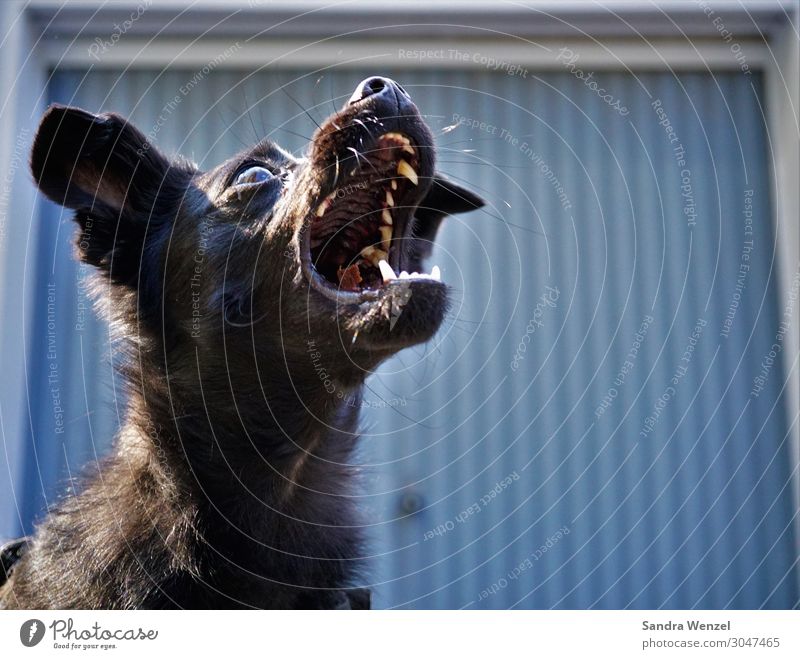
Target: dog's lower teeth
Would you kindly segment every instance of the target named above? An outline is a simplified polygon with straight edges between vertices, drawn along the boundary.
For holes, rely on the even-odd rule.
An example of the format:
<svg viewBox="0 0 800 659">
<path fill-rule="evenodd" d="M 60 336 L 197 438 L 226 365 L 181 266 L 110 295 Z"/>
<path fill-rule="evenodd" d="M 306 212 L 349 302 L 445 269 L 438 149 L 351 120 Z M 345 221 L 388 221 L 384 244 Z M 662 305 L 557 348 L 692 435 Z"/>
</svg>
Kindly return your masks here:
<svg viewBox="0 0 800 659">
<path fill-rule="evenodd" d="M 388 207 L 392 207 L 395 205 L 394 202 L 393 196 L 392 196 L 390 191 L 386 189 L 385 198 Z"/>
<path fill-rule="evenodd" d="M 385 225 L 391 226 L 393 223 L 391 212 L 387 209 L 383 209 L 382 214 L 381 213 L 382 220 Z"/>
<path fill-rule="evenodd" d="M 432 270 L 430 274 L 414 272 L 409 275 L 409 274 L 404 271 L 401 273 L 400 278 L 421 279 L 427 279 L 437 281 L 441 281 L 441 274 L 439 266 L 433 266 Z"/>
<path fill-rule="evenodd" d="M 415 279 L 424 279 L 436 281 L 441 281 L 441 272 L 439 266 L 433 266 L 432 270 L 430 274 L 414 272 L 410 274 L 406 270 L 401 271 L 399 275 L 395 275 L 393 278 L 398 280 Z M 384 274 L 384 282 L 388 281 L 382 268 L 381 272 Z"/>
</svg>

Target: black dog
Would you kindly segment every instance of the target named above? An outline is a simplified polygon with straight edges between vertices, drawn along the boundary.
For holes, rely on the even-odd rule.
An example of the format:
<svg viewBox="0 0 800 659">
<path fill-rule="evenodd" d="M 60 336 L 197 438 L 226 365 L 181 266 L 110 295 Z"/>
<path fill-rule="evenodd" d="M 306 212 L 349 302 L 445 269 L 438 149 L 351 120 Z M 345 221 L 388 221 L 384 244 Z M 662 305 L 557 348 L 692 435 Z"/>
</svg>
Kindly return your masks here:
<svg viewBox="0 0 800 659">
<path fill-rule="evenodd" d="M 68 497 L 42 522 L 33 538 L 5 561 L 9 579 L 0 590 L 0 606 L 29 608 L 250 607 L 279 608 L 351 608 L 367 606 L 366 593 L 353 589 L 363 555 L 349 459 L 355 443 L 362 382 L 376 366 L 399 349 L 428 340 L 439 327 L 447 310 L 447 290 L 434 267 L 430 275 L 417 275 L 444 215 L 481 207 L 480 198 L 435 174 L 432 136 L 406 92 L 392 80 L 372 77 L 360 84 L 350 101 L 316 131 L 307 158 L 300 161 L 266 140 L 208 172 L 165 158 L 132 126 L 115 114 L 94 115 L 75 108 L 52 106 L 41 121 L 32 151 L 31 168 L 37 185 L 49 198 L 76 211 L 78 255 L 97 269 L 96 293 L 116 335 L 115 352 L 123 351 L 128 407 L 113 453 L 77 495 Z"/>
</svg>

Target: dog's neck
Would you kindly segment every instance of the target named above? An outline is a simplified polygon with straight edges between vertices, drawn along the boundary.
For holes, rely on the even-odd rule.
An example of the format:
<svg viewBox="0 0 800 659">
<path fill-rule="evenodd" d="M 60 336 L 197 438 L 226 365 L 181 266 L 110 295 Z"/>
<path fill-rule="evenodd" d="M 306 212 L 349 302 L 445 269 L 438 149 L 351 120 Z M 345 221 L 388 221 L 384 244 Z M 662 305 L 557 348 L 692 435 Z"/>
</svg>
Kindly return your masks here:
<svg viewBox="0 0 800 659">
<path fill-rule="evenodd" d="M 177 482 L 193 499 L 206 545 L 227 558 L 233 574 L 228 578 L 253 584 L 248 575 L 285 574 L 279 566 L 285 562 L 304 563 L 297 586 L 305 580 L 337 588 L 350 581 L 359 551 L 358 516 L 349 494 L 354 493 L 352 460 L 360 405 L 360 386 L 348 391 L 345 397 L 315 384 L 275 365 L 255 383 L 244 372 L 207 378 L 182 378 L 179 385 L 152 377 L 142 377 L 133 388 L 126 427 L 122 433 L 120 451 L 126 451 L 125 443 L 137 445 L 149 453 L 148 461 L 170 482 Z"/>
<path fill-rule="evenodd" d="M 221 369 L 195 369 L 190 377 L 182 373 L 179 383 L 171 378 L 169 383 L 147 374 L 129 374 L 133 392 L 129 405 L 129 422 L 140 436 L 153 443 L 156 450 L 167 454 L 167 464 L 184 464 L 198 484 L 206 493 L 220 490 L 220 498 L 230 497 L 233 491 L 269 491 L 271 500 L 286 501 L 291 493 L 303 488 L 312 473 L 319 492 L 320 470 L 325 468 L 330 478 L 346 475 L 337 466 L 347 464 L 357 438 L 358 412 L 360 408 L 361 386 L 324 386 L 323 382 L 303 364 L 287 364 L 282 360 L 274 360 L 269 369 L 245 369 L 239 364 L 227 372 Z"/>
</svg>

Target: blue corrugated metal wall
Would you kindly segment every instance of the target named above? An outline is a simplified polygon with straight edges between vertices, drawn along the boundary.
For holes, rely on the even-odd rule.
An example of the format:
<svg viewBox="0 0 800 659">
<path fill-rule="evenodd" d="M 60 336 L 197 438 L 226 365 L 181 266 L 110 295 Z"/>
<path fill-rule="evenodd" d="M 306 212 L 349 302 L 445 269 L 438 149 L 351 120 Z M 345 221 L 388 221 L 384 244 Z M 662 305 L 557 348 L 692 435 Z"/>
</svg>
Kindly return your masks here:
<svg viewBox="0 0 800 659">
<path fill-rule="evenodd" d="M 410 72 L 393 73 L 416 99 L 438 136 L 440 169 L 480 190 L 490 202 L 485 211 L 449 220 L 435 256 L 456 293 L 452 319 L 431 346 L 403 352 L 371 379 L 365 412 L 365 505 L 373 512 L 376 605 L 384 607 L 523 608 L 578 607 L 793 607 L 798 605 L 797 545 L 790 479 L 797 476 L 786 435 L 797 410 L 783 398 L 784 371 L 776 360 L 758 397 L 750 391 L 775 338 L 785 300 L 776 291 L 768 154 L 758 76 L 656 73 L 595 75 L 611 102 L 570 73 Z M 39 280 L 32 284 L 37 312 L 28 359 L 31 445 L 24 513 L 30 521 L 85 461 L 105 450 L 118 413 L 104 328 L 82 309 L 81 272 L 70 258 L 69 225 L 56 207 L 44 203 Z M 158 117 L 195 71 L 139 72 L 59 72 L 51 78 L 51 99 L 126 114 L 162 146 L 211 165 L 267 132 L 291 149 L 301 149 L 314 124 L 280 86 L 318 118 L 330 113 L 370 71 L 342 71 L 324 74 L 211 72 L 156 129 Z M 745 234 L 745 197 L 752 200 L 752 233 Z M 721 332 L 733 301 L 738 302 L 728 337 Z M 64 432 L 56 432 L 55 397 L 63 410 Z M 737 292 L 742 262 L 750 268 Z"/>
</svg>

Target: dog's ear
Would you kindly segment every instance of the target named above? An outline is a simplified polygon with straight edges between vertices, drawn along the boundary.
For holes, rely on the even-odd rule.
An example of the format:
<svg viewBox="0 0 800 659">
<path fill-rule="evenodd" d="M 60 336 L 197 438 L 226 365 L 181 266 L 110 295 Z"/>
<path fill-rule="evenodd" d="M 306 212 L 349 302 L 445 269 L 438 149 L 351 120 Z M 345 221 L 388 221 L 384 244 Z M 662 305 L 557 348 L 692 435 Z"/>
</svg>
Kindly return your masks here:
<svg viewBox="0 0 800 659">
<path fill-rule="evenodd" d="M 134 281 L 146 237 L 175 209 L 188 184 L 190 174 L 183 165 L 177 167 L 147 142 L 146 136 L 117 114 L 93 114 L 77 108 L 53 105 L 46 112 L 40 123 L 32 148 L 31 170 L 38 188 L 54 202 L 76 211 L 75 218 L 80 228 L 77 244 L 80 257 L 86 262 L 105 269 L 118 281 Z"/>
<path fill-rule="evenodd" d="M 442 220 L 445 216 L 475 210 L 485 205 L 484 200 L 476 194 L 436 173 L 433 178 L 431 186 L 426 196 L 415 212 L 414 235 L 422 241 L 418 243 L 420 252 L 419 256 L 423 259 L 429 256 Z"/>
</svg>

